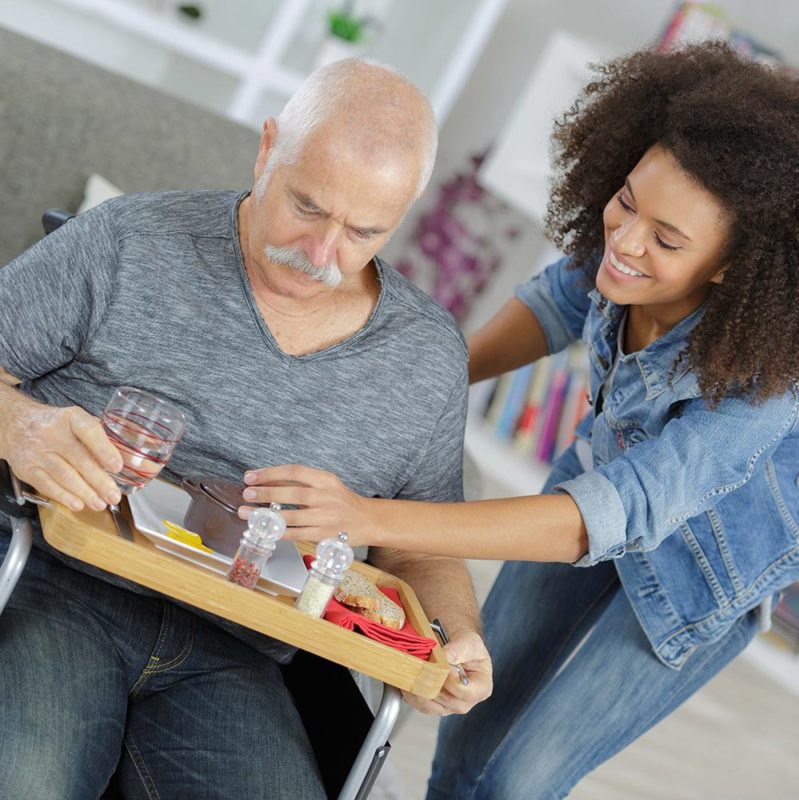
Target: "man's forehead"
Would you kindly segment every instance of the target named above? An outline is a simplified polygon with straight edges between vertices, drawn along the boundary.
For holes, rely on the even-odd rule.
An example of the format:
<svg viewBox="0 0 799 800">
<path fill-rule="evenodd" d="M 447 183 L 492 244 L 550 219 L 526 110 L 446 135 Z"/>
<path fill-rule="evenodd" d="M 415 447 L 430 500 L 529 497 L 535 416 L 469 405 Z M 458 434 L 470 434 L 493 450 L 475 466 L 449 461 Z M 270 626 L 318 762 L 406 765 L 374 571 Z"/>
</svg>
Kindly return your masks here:
<svg viewBox="0 0 799 800">
<path fill-rule="evenodd" d="M 377 191 L 388 182 L 393 184 L 392 191 L 396 193 L 408 186 L 410 195 L 414 195 L 423 160 L 422 153 L 404 141 L 399 144 L 388 142 L 386 136 L 370 135 L 368 131 L 330 122 L 309 133 L 299 149 L 295 163 L 300 170 L 309 174 L 324 174 L 343 184 L 356 180 L 365 185 L 373 184 L 369 191 Z"/>
<path fill-rule="evenodd" d="M 285 186 L 293 198 L 358 229 L 386 231 L 396 226 L 414 199 L 415 182 L 400 165 L 387 165 L 382 169 L 353 158 L 330 158 L 324 153 L 315 154 L 306 152 L 295 162 L 284 166 Z"/>
</svg>

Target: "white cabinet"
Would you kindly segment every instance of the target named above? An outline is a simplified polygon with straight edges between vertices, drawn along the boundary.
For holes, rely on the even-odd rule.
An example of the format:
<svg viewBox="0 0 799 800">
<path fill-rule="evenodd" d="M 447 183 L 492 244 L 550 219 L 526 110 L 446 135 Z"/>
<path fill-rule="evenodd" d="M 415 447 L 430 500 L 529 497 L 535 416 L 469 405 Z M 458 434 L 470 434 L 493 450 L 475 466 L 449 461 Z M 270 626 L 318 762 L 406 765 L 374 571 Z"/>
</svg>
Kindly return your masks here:
<svg viewBox="0 0 799 800">
<path fill-rule="evenodd" d="M 204 14 L 194 21 L 177 12 L 178 0 L 1 0 L 0 24 L 130 77 L 161 88 L 258 129 L 266 116 L 277 114 L 287 98 L 316 65 L 327 37 L 326 11 L 344 4 L 330 0 L 197 0 Z M 362 0 L 354 6 L 359 13 L 377 12 L 381 21 L 356 52 L 391 64 L 425 90 L 441 124 L 471 71 L 507 0 Z"/>
</svg>

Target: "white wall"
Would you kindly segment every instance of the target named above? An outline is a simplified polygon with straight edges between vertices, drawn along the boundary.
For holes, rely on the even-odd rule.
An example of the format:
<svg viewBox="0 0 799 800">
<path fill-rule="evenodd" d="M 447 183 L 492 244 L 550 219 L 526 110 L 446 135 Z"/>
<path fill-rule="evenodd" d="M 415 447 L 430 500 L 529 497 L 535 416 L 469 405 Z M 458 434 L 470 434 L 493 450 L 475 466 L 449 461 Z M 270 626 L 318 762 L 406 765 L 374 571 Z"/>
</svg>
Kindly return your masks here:
<svg viewBox="0 0 799 800">
<path fill-rule="evenodd" d="M 666 21 L 677 5 L 673 0 L 509 0 L 508 6 L 473 73 L 472 78 L 454 106 L 442 134 L 442 147 L 450 159 L 472 151 L 491 142 L 512 110 L 515 99 L 522 91 L 530 71 L 550 34 L 557 29 L 565 29 L 583 38 L 608 42 L 619 54 L 645 45 L 660 34 Z M 716 5 L 723 9 L 733 24 L 784 55 L 788 60 L 799 65 L 799 3 L 795 0 L 717 0 Z"/>
<path fill-rule="evenodd" d="M 469 81 L 454 106 L 441 133 L 440 154 L 430 190 L 435 191 L 436 179 L 463 165 L 468 154 L 482 151 L 495 140 L 509 116 L 548 37 L 555 29 L 564 29 L 586 39 L 607 43 L 618 55 L 644 46 L 659 35 L 676 6 L 674 0 L 510 0 Z M 799 2 L 794 0 L 717 0 L 716 5 L 722 8 L 735 27 L 745 31 L 764 44 L 782 53 L 789 62 L 799 66 Z M 530 221 L 524 234 L 516 244 L 503 267 L 475 307 L 466 327 L 469 331 L 487 319 L 511 293 L 514 284 L 528 276 L 544 257 L 548 247 L 537 225 Z M 403 236 L 399 233 L 388 254 L 390 260 L 403 246 Z M 412 228 L 414 218 L 408 217 L 405 232 Z"/>
</svg>

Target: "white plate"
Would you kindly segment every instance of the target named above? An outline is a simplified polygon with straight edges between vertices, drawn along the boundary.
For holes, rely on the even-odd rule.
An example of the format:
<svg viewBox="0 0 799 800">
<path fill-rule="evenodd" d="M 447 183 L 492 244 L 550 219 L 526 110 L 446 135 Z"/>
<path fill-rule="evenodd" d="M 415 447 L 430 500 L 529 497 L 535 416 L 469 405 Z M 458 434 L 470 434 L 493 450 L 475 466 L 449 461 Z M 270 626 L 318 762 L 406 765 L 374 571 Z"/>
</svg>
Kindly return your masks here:
<svg viewBox="0 0 799 800">
<path fill-rule="evenodd" d="M 182 489 L 160 480 L 153 480 L 148 485 L 128 497 L 132 515 L 136 528 L 159 549 L 221 574 L 226 574 L 232 561 L 230 557 L 218 552 L 207 553 L 168 536 L 164 519 L 183 527 L 185 515 L 191 500 L 190 495 Z M 293 542 L 281 540 L 263 570 L 256 588 L 267 593 L 295 596 L 299 594 L 308 574 L 303 561 Z M 242 530 L 247 526 L 242 520 Z"/>
</svg>

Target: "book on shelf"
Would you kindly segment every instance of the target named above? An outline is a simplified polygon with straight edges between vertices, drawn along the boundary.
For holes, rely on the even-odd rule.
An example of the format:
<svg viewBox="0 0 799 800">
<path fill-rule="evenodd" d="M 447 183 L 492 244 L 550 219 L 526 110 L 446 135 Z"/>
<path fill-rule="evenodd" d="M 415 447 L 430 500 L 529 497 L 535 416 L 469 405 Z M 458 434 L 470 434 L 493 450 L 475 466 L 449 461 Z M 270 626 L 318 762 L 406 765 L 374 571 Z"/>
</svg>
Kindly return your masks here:
<svg viewBox="0 0 799 800">
<path fill-rule="evenodd" d="M 520 454 L 524 455 L 532 453 L 539 434 L 543 418 L 542 412 L 548 387 L 551 363 L 551 359 L 547 358 L 537 362 L 530 379 L 524 407 L 513 438 L 514 444 Z"/>
<path fill-rule="evenodd" d="M 542 359 L 498 378 L 483 408 L 483 424 L 499 439 L 508 441 L 518 453 L 533 460 L 550 463 L 573 441 L 575 428 L 587 409 L 588 372 L 584 347 L 575 345 L 562 352 Z"/>
<path fill-rule="evenodd" d="M 570 378 L 563 404 L 555 448 L 555 453 L 561 453 L 574 441 L 576 428 L 589 409 L 589 382 L 584 351 L 575 349 L 571 353 Z"/>
<path fill-rule="evenodd" d="M 497 420 L 495 429 L 496 433 L 500 438 L 509 439 L 514 435 L 519 419 L 524 407 L 529 384 L 534 365 L 529 364 L 509 374 L 509 387 Z"/>
<path fill-rule="evenodd" d="M 535 450 L 536 458 L 543 462 L 551 462 L 555 455 L 555 442 L 563 408 L 563 403 L 569 379 L 568 365 L 563 357 L 565 354 L 559 354 L 554 359 L 552 366 L 552 373 L 549 381 L 542 411 L 542 419 Z"/>
<path fill-rule="evenodd" d="M 494 380 L 493 385 L 488 396 L 483 410 L 482 415 L 487 426 L 494 428 L 497 424 L 508 397 L 512 380 L 513 373 L 505 373 Z"/>
</svg>

